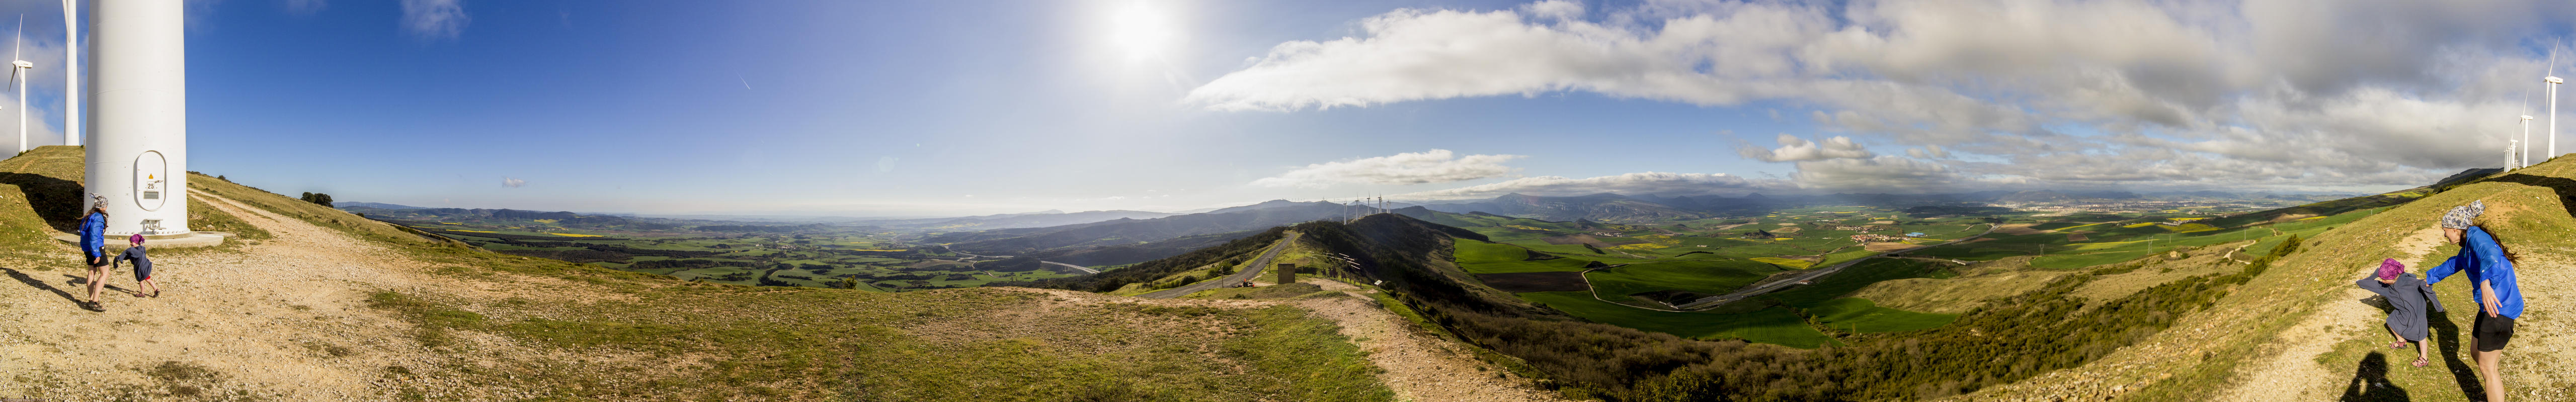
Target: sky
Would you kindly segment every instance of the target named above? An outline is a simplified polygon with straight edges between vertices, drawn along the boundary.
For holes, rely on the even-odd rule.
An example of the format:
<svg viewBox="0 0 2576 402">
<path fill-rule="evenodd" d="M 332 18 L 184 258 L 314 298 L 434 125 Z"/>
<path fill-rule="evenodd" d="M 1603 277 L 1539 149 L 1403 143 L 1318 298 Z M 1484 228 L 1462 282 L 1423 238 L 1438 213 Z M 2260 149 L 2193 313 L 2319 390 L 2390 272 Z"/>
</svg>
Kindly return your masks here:
<svg viewBox="0 0 2576 402">
<path fill-rule="evenodd" d="M 189 0 L 189 169 L 282 194 L 325 192 L 337 200 L 418 205 L 648 213 L 906 216 L 1096 209 L 1182 210 L 1281 200 L 1473 200 L 1512 194 L 1571 196 L 1605 193 L 1670 196 L 2064 190 L 2372 193 L 2417 187 L 2464 169 L 2499 167 L 2530 113 L 2538 160 L 2548 150 L 2540 77 L 2576 65 L 2566 47 L 2576 10 L 2539 1 L 1284 1 L 1101 0 L 878 2 L 776 0 L 740 2 L 524 0 Z M 26 1 L 0 8 L 24 14 L 32 146 L 60 144 L 62 23 L 58 5 Z"/>
</svg>

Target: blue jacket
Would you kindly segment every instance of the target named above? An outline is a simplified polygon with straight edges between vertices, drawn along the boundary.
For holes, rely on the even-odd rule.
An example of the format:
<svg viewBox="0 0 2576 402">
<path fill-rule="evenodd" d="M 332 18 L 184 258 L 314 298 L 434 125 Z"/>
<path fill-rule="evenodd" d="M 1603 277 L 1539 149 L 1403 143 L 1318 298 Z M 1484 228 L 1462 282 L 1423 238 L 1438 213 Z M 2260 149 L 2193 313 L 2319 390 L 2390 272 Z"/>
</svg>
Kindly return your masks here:
<svg viewBox="0 0 2576 402">
<path fill-rule="evenodd" d="M 81 222 L 79 227 L 80 245 L 88 257 L 95 258 L 103 256 L 102 249 L 105 245 L 104 233 L 106 224 L 104 215 L 94 212 L 86 215 Z"/>
<path fill-rule="evenodd" d="M 2471 279 L 2472 302 L 2479 305 L 2481 313 L 2486 311 L 2484 304 L 2485 296 L 2480 284 L 2486 284 L 2494 288 L 2501 311 L 2494 311 L 2498 314 L 2518 319 L 2523 306 L 2512 262 L 2505 257 L 2501 247 L 2491 235 L 2481 227 L 2472 226 L 2466 229 L 2464 244 L 2457 255 L 2426 271 L 2427 284 L 2437 283 L 2455 273 L 2466 271 Z"/>
</svg>

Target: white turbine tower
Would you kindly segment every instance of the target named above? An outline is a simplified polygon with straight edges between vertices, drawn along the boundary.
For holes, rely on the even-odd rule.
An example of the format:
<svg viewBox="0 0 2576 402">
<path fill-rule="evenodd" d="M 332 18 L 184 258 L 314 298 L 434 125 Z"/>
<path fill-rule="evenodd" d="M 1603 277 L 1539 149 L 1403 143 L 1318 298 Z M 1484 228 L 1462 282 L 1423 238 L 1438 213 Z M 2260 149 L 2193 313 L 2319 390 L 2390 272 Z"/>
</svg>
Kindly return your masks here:
<svg viewBox="0 0 2576 402">
<path fill-rule="evenodd" d="M 2547 126 L 2546 136 L 2549 141 L 2548 153 L 2543 156 L 2545 162 L 2556 157 L 2555 146 L 2556 133 L 2555 128 L 2557 95 L 2558 85 L 2565 83 L 2563 79 L 2554 76 L 2555 58 L 2554 54 L 2555 47 L 2554 45 L 2548 73 L 2544 80 L 2546 87 L 2547 106 L 2550 119 Z"/>
<path fill-rule="evenodd" d="M 16 37 L 13 47 L 13 58 L 11 74 L 9 84 L 13 85 L 19 96 L 18 103 L 20 107 L 19 112 L 18 127 L 20 148 L 22 153 L 27 150 L 27 127 L 26 120 L 27 110 L 25 81 L 21 80 L 22 72 L 33 68 L 33 64 L 21 59 L 20 51 L 23 46 L 23 13 L 19 19 Z"/>
<path fill-rule="evenodd" d="M 83 201 L 104 201 L 111 219 L 106 223 L 108 235 L 143 234 L 157 238 L 187 237 L 221 239 L 213 235 L 195 236 L 188 225 L 186 92 L 185 2 L 181 0 L 115 0 L 95 2 L 89 17 L 93 63 L 91 78 L 91 137 L 85 147 L 86 170 Z"/>
<path fill-rule="evenodd" d="M 2520 119 L 2522 123 L 2523 140 L 2514 142 L 2518 144 L 2528 142 L 2529 138 L 2529 124 L 2534 118 L 2528 115 L 2521 115 Z M 2516 169 L 2528 167 L 2528 150 L 2518 152 L 2512 166 Z"/>
<path fill-rule="evenodd" d="M 65 119 L 64 146 L 80 146 L 83 121 L 80 85 L 80 48 L 78 39 L 77 8 L 81 0 L 62 0 L 66 32 L 66 51 L 65 68 L 66 84 L 64 92 L 64 115 Z"/>
<path fill-rule="evenodd" d="M 2515 165 L 2515 155 L 2517 152 L 2517 148 L 2520 142 L 2509 140 L 2509 145 L 2507 150 L 2506 150 L 2505 163 L 2508 170 L 2514 169 Z"/>
<path fill-rule="evenodd" d="M 16 104 L 20 106 L 18 136 L 19 152 L 23 153 L 28 150 L 25 119 L 27 107 L 23 82 L 19 81 L 21 71 L 32 68 L 32 64 L 23 60 L 18 60 L 20 56 L 19 50 L 23 45 L 23 13 L 19 19 L 16 42 L 13 46 L 13 54 L 11 66 L 11 75 L 7 84 L 14 86 L 14 90 L 19 94 L 19 102 Z"/>
</svg>

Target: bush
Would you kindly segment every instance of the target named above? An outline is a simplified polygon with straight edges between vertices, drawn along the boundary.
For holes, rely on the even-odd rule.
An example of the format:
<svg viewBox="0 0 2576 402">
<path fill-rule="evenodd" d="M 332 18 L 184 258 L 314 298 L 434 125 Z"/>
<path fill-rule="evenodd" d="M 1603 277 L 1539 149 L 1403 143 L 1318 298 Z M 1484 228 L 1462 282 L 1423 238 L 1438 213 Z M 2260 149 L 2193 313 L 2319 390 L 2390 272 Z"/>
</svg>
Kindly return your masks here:
<svg viewBox="0 0 2576 402">
<path fill-rule="evenodd" d="M 327 207 L 333 207 L 333 202 L 332 199 L 328 194 L 311 193 L 303 193 L 299 200 Z"/>
</svg>

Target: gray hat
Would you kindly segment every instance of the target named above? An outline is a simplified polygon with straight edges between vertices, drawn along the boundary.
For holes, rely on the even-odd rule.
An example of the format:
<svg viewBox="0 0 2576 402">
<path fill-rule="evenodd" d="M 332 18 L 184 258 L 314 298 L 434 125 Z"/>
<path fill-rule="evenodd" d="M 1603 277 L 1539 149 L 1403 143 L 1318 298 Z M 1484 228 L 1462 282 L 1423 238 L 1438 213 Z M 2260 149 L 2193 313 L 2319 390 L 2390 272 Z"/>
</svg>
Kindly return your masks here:
<svg viewBox="0 0 2576 402">
<path fill-rule="evenodd" d="M 2482 201 L 2474 201 L 2468 204 L 2457 206 L 2451 209 L 2440 218 L 2440 226 L 2446 228 L 2464 229 L 2474 224 L 2471 220 L 2480 215 L 2485 207 Z"/>
</svg>

